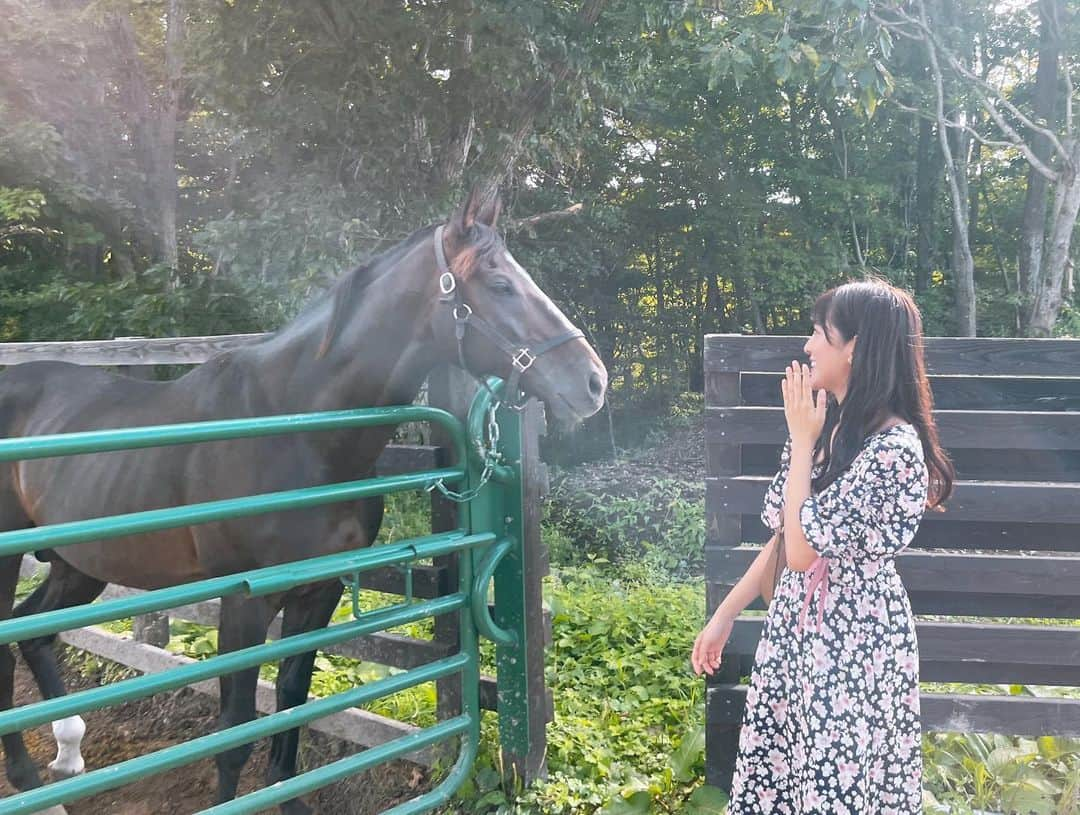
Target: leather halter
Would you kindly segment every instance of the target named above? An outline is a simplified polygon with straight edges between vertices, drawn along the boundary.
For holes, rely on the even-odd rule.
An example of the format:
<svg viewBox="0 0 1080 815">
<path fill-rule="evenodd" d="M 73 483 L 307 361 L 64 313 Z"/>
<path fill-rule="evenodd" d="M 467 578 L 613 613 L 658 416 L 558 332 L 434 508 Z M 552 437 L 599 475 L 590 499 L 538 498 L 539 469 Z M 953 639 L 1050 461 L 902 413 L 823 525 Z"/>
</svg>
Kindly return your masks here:
<svg viewBox="0 0 1080 815">
<path fill-rule="evenodd" d="M 512 370 L 503 392 L 510 401 L 502 402 L 513 409 L 521 409 L 524 405 L 518 402 L 518 385 L 520 378 L 535 362 L 539 357 L 570 341 L 585 337 L 582 331 L 574 329 L 532 346 L 515 344 L 486 320 L 475 314 L 472 308 L 462 299 L 461 289 L 455 276 L 450 270 L 443 245 L 444 225 L 440 225 L 434 232 L 434 246 L 439 279 L 439 299 L 449 310 L 454 323 L 454 331 L 460 367 L 474 377 L 484 387 L 489 389 L 486 380 L 469 370 L 465 360 L 464 343 L 466 329 L 471 326 L 483 334 L 501 350 L 510 357 Z"/>
</svg>

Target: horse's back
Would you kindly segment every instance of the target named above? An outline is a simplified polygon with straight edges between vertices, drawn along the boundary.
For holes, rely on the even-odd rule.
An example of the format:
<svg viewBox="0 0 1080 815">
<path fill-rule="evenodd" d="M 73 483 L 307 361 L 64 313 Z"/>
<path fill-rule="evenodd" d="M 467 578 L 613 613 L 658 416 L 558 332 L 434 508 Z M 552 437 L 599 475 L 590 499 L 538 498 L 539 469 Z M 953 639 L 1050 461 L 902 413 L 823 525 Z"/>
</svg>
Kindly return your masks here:
<svg viewBox="0 0 1080 815">
<path fill-rule="evenodd" d="M 154 401 L 168 383 L 135 379 L 88 366 L 56 361 L 40 361 L 12 366 L 0 373 L 0 430 L 6 437 L 41 435 L 147 424 L 141 417 L 147 416 L 147 400 Z"/>
</svg>

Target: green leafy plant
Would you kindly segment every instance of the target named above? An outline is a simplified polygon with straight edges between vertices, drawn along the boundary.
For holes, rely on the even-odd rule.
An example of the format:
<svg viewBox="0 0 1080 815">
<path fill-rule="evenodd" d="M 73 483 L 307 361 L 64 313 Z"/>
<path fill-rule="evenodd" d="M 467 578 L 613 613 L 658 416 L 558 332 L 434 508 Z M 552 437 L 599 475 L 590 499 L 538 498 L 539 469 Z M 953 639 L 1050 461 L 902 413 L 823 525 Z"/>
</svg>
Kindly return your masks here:
<svg viewBox="0 0 1080 815">
<path fill-rule="evenodd" d="M 553 561 L 576 566 L 598 558 L 619 566 L 638 563 L 657 580 L 682 580 L 702 574 L 705 531 L 702 488 L 671 478 L 652 477 L 645 480 L 636 494 L 617 494 L 609 491 L 593 492 L 576 489 L 566 482 L 555 482 L 547 512 L 547 524 L 553 531 Z"/>
</svg>

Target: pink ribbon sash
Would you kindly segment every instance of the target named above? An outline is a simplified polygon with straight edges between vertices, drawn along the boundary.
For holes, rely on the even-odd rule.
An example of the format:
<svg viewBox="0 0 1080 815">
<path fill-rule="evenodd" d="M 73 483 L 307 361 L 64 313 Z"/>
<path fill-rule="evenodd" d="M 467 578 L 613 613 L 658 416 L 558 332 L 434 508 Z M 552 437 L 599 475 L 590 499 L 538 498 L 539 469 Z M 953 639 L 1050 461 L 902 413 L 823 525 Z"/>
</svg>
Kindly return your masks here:
<svg viewBox="0 0 1080 815">
<path fill-rule="evenodd" d="M 806 591 L 803 605 L 796 631 L 802 632 L 807 611 L 812 601 L 814 591 L 820 585 L 822 589 L 818 602 L 817 629 L 821 630 L 829 586 L 829 559 L 819 556 L 806 572 Z"/>
</svg>

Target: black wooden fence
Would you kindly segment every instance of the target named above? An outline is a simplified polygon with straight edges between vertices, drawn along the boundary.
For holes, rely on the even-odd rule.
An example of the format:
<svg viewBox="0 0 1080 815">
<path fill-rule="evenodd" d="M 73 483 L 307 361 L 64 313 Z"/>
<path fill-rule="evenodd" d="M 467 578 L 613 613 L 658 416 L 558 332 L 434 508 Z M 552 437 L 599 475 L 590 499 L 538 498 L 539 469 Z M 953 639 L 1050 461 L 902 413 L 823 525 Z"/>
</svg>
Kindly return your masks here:
<svg viewBox="0 0 1080 815">
<path fill-rule="evenodd" d="M 1036 340 L 928 338 L 927 359 L 942 441 L 957 465 L 958 483 L 944 513 L 928 513 L 912 546 L 898 558 L 897 565 L 917 615 L 990 618 L 1080 618 L 1080 380 L 1080 340 Z M 767 484 L 776 470 L 786 432 L 779 383 L 785 365 L 803 357 L 803 338 L 724 335 L 709 335 L 705 345 L 707 476 L 707 600 L 710 613 L 745 571 L 768 536 L 758 517 Z M 922 618 L 917 623 L 922 681 L 1080 686 L 1080 627 Z M 922 720 L 925 731 L 992 732 L 1015 735 L 1080 735 L 1080 700 L 952 693 L 922 694 Z M 707 690 L 707 778 L 710 784 L 730 788 L 747 685 L 737 683 L 749 673 L 764 619 L 745 615 L 737 621 L 720 669 Z"/>
<path fill-rule="evenodd" d="M 545 773 L 546 723 L 552 719 L 552 697 L 544 682 L 544 648 L 550 641 L 550 618 L 542 608 L 542 577 L 548 573 L 547 555 L 540 537 L 540 507 L 548 489 L 547 470 L 539 456 L 538 438 L 546 430 L 542 406 L 532 399 L 524 412 L 522 432 L 526 590 L 526 610 L 532 619 L 543 620 L 544 638 L 535 638 L 525 648 L 530 692 L 530 750 L 527 756 L 503 753 L 504 766 L 528 782 Z M 261 334 L 146 339 L 142 338 L 72 342 L 0 343 L 0 367 L 38 360 L 61 361 L 97 366 L 114 366 L 133 376 L 151 376 L 154 366 L 188 366 L 202 363 L 215 354 L 261 339 Z M 333 653 L 407 669 L 457 652 L 459 635 L 454 614 L 436 618 L 433 640 L 421 640 L 383 633 L 362 637 L 332 649 Z M 379 476 L 444 466 L 446 451 L 436 427 L 429 445 L 388 445 L 376 464 Z M 428 402 L 464 418 L 476 384 L 456 367 L 434 371 L 428 382 Z M 431 566 L 413 567 L 413 595 L 419 598 L 435 598 L 457 587 L 457 556 L 438 557 Z M 135 619 L 134 634 L 142 642 L 160 646 L 168 641 L 168 614 L 159 613 Z M 398 569 L 386 568 L 365 573 L 361 578 L 362 587 L 394 594 L 405 594 L 404 576 Z M 439 719 L 449 718 L 460 713 L 460 677 L 453 677 L 437 682 Z M 432 492 L 431 503 L 432 532 L 457 529 L 457 505 Z M 481 676 L 480 707 L 497 710 L 498 690 L 495 677 Z M 212 622 L 217 608 L 187 610 L 201 622 Z"/>
</svg>

